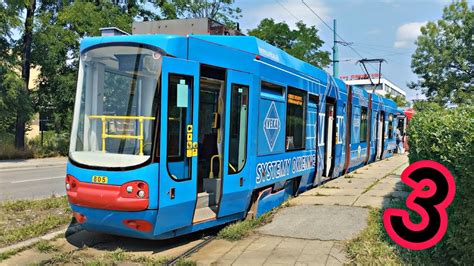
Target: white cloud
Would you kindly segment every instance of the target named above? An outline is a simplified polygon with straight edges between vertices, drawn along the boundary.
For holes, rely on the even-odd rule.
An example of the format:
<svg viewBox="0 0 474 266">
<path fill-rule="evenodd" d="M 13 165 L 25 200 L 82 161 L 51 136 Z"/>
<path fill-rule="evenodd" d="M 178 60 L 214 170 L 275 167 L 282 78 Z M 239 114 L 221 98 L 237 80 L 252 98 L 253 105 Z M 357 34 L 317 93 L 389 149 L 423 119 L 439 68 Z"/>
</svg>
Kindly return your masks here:
<svg viewBox="0 0 474 266">
<path fill-rule="evenodd" d="M 321 29 L 322 23 L 301 1 L 291 0 L 282 0 L 266 2 L 263 4 L 256 6 L 255 4 L 255 0 L 248 1 L 244 0 L 237 0 L 236 5 L 241 7 L 243 18 L 241 21 L 241 28 L 245 31 L 256 27 L 262 19 L 271 17 L 277 22 L 286 22 L 290 27 L 294 28 L 296 22 L 301 20 L 308 25 L 315 25 Z M 332 26 L 332 20 L 330 14 L 330 9 L 320 0 L 306 0 L 305 2 L 325 21 Z"/>
<path fill-rule="evenodd" d="M 400 26 L 397 30 L 396 35 L 396 39 L 394 45 L 395 48 L 406 48 L 412 46 L 420 33 L 420 28 L 426 24 L 428 22 L 410 22 L 412 23 L 407 23 Z"/>
</svg>

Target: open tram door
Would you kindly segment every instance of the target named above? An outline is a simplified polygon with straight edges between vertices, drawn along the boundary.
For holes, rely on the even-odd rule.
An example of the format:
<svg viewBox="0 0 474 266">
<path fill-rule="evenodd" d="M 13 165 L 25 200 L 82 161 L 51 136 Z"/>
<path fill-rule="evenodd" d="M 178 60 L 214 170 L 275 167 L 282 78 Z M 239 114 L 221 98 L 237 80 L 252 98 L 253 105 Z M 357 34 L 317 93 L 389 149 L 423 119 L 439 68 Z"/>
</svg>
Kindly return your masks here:
<svg viewBox="0 0 474 266">
<path fill-rule="evenodd" d="M 325 140 L 325 146 L 324 167 L 323 176 L 328 177 L 332 177 L 332 173 L 334 168 L 335 161 L 334 160 L 335 156 L 336 132 L 336 118 L 335 120 L 336 114 L 336 107 L 335 100 L 331 98 L 326 98 L 326 102 L 325 113 L 326 113 L 325 120 L 325 125 L 327 125 L 324 130 L 325 130 L 324 138 Z"/>
<path fill-rule="evenodd" d="M 385 132 L 384 125 L 384 119 L 385 115 L 383 111 L 379 111 L 377 115 L 376 130 L 377 135 L 376 140 L 376 156 L 375 160 L 379 160 L 382 158 L 382 154 L 384 142 L 384 130 Z"/>
<path fill-rule="evenodd" d="M 191 61 L 163 56 L 162 83 L 160 130 L 160 141 L 156 141 L 159 152 L 160 164 L 158 211 L 156 230 L 155 235 L 164 232 L 168 232 L 191 225 L 196 202 L 197 189 L 198 128 L 198 110 L 199 92 L 199 64 Z"/>
</svg>

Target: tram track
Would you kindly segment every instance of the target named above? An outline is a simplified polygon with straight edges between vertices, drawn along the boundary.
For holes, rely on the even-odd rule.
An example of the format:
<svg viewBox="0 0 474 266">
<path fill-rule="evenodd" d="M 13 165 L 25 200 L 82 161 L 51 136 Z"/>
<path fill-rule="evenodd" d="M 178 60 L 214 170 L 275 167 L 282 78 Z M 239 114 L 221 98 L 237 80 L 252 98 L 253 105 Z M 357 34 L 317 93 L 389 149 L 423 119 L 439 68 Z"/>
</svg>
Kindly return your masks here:
<svg viewBox="0 0 474 266">
<path fill-rule="evenodd" d="M 210 230 L 213 232 L 208 232 L 199 239 L 203 241 L 201 241 L 195 245 L 189 248 L 185 251 L 179 255 L 175 256 L 162 264 L 165 265 L 170 266 L 178 264 L 180 261 L 189 257 L 193 254 L 197 252 L 212 241 L 217 238 L 217 234 L 214 230 Z M 84 231 L 81 227 L 79 223 L 72 221 L 70 225 L 65 233 L 65 239 L 73 236 Z M 101 242 L 98 242 L 88 247 L 92 248 L 95 246 L 102 244 Z M 82 248 L 78 248 L 74 250 L 73 249 L 72 253 L 82 250 Z M 174 247 L 169 247 L 172 249 Z M 109 242 L 102 242 L 107 243 Z"/>
<path fill-rule="evenodd" d="M 203 237 L 203 241 L 179 255 L 168 261 L 163 265 L 170 266 L 175 265 L 182 259 L 184 259 L 188 257 L 194 253 L 198 251 L 209 243 L 217 237 L 216 235 L 210 235 Z"/>
</svg>

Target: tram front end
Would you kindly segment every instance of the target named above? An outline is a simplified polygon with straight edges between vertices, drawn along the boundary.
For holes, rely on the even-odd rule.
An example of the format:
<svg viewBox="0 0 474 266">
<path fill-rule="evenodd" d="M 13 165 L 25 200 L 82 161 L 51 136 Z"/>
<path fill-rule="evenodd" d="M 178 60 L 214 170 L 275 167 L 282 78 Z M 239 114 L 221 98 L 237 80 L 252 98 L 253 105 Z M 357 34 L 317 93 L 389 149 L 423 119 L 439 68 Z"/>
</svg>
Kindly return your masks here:
<svg viewBox="0 0 474 266">
<path fill-rule="evenodd" d="M 158 48 L 143 43 L 120 41 L 120 37 L 111 37 L 112 42 L 104 42 L 104 38 L 91 38 L 85 42 L 89 45 L 81 45 L 81 52 L 69 155 L 65 185 L 68 199 L 77 222 L 86 230 L 133 237 L 153 239 L 154 235 L 158 206 L 158 192 L 159 168 L 156 155 L 159 139 L 155 137 L 159 127 L 160 93 L 162 51 Z"/>
</svg>

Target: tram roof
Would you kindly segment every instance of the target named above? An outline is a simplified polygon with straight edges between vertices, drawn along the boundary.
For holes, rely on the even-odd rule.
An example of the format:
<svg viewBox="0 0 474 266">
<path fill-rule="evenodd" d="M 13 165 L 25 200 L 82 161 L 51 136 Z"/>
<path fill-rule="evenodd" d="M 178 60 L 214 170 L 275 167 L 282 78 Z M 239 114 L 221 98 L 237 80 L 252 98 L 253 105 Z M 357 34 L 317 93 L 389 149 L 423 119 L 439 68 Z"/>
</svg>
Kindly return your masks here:
<svg viewBox="0 0 474 266">
<path fill-rule="evenodd" d="M 213 43 L 234 49 L 257 55 L 292 69 L 319 79 L 324 83 L 326 83 L 329 76 L 327 73 L 319 68 L 292 56 L 281 49 L 274 46 L 254 36 L 233 36 L 211 35 L 190 35 L 190 38 L 194 38 Z M 345 87 L 344 82 L 343 81 L 337 82 L 338 79 L 334 78 L 339 87 Z"/>
<path fill-rule="evenodd" d="M 92 37 L 83 39 L 80 46 L 81 52 L 90 47 L 101 44 L 110 43 L 137 43 L 146 44 L 159 47 L 169 54 L 181 58 L 186 58 L 187 54 L 187 47 L 186 43 L 189 38 L 193 38 L 253 54 L 258 55 L 264 58 L 289 68 L 318 79 L 323 83 L 327 83 L 330 76 L 327 72 L 319 68 L 292 56 L 284 51 L 253 36 L 233 36 L 211 35 L 190 35 L 187 37 L 175 35 L 163 34 L 157 34 L 149 35 L 131 35 L 109 36 Z M 340 88 L 345 89 L 345 83 L 337 78 L 333 79 Z"/>
</svg>

